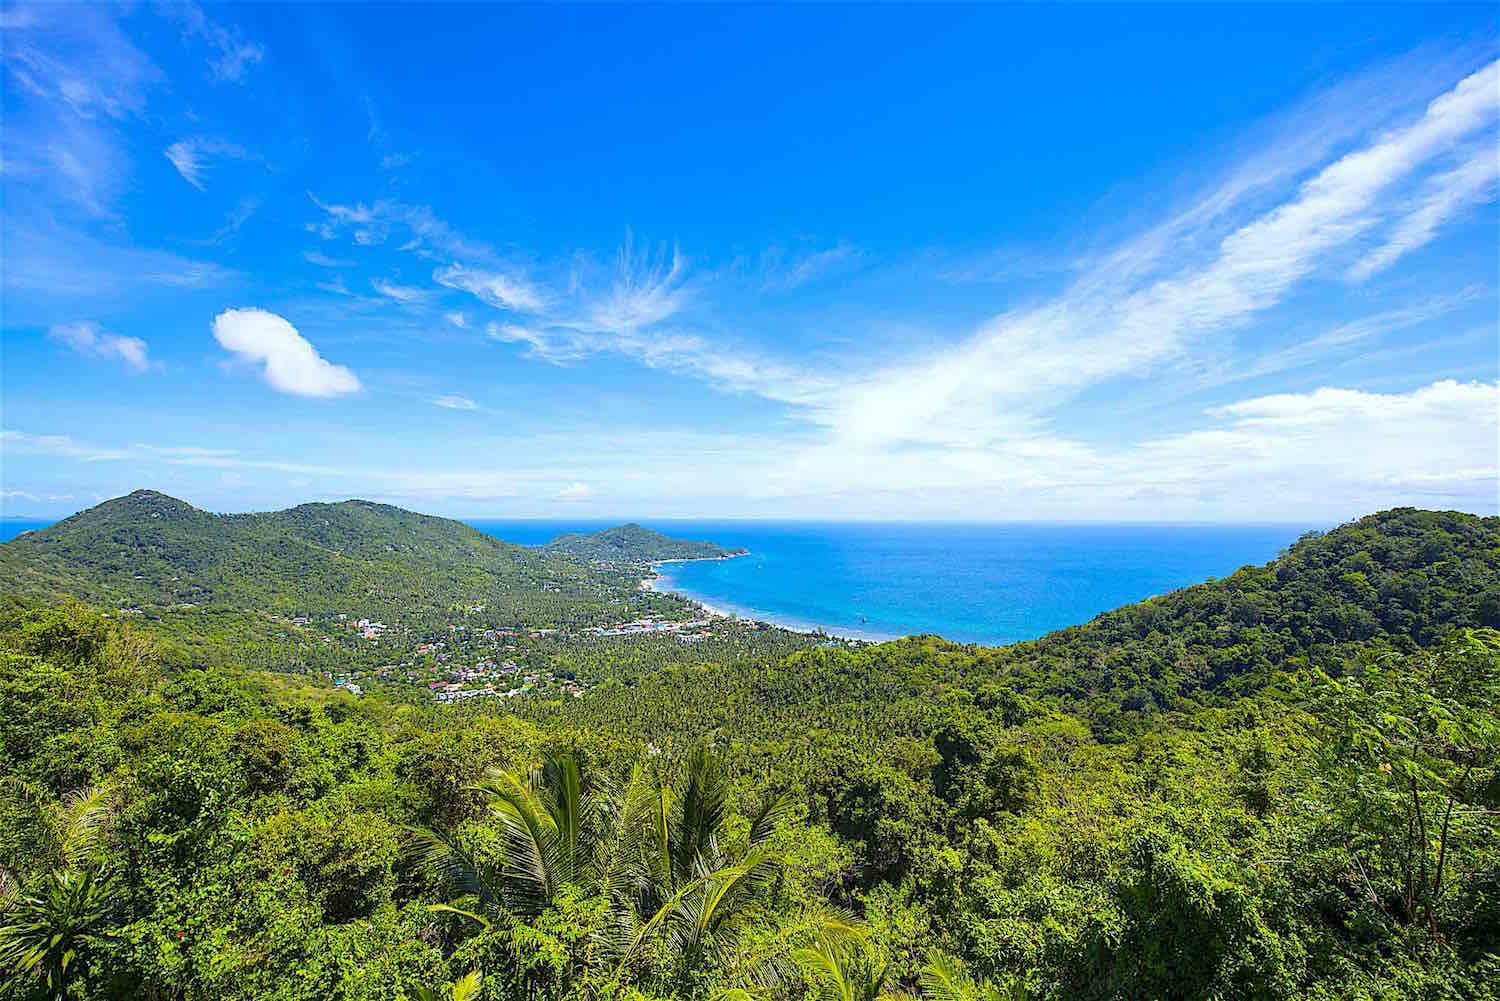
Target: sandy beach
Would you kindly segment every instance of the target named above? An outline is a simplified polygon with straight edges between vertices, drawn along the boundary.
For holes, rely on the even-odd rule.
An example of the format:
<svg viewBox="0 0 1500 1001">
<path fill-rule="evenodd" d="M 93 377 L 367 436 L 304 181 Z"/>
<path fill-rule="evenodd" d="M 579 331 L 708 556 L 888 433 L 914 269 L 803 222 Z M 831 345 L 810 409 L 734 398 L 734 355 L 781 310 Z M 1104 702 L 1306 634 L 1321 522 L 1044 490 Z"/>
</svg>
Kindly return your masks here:
<svg viewBox="0 0 1500 1001">
<path fill-rule="evenodd" d="M 656 586 L 660 578 L 656 572 L 658 567 L 671 563 L 697 562 L 705 560 L 721 561 L 751 555 L 746 552 L 717 557 L 685 558 L 651 561 L 649 565 L 653 575 L 642 579 L 637 587 L 642 590 L 674 595 L 690 602 L 712 617 L 735 619 L 766 624 L 777 628 L 808 635 L 824 635 L 831 638 L 869 642 L 885 642 L 895 638 L 890 636 L 878 636 L 845 627 L 834 627 L 779 621 L 772 616 L 751 612 L 741 612 L 711 604 L 694 595 Z"/>
</svg>

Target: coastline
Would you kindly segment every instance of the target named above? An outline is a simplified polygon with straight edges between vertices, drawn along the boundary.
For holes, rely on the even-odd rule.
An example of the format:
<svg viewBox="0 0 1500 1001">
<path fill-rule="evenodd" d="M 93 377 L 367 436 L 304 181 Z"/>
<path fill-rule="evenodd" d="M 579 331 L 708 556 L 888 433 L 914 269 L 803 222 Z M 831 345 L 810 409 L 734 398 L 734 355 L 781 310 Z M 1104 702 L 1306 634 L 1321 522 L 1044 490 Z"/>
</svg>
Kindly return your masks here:
<svg viewBox="0 0 1500 1001">
<path fill-rule="evenodd" d="M 872 643 L 888 642 L 901 637 L 878 635 L 857 630 L 852 627 L 828 626 L 789 621 L 756 610 L 717 606 L 689 592 L 656 585 L 663 578 L 656 570 L 665 564 L 710 561 L 722 561 L 751 555 L 748 550 L 723 556 L 676 558 L 648 562 L 652 575 L 641 580 L 638 586 L 639 590 L 673 595 L 691 602 L 713 617 L 737 619 L 765 624 L 777 628 L 808 635 L 822 635 L 835 639 Z"/>
</svg>

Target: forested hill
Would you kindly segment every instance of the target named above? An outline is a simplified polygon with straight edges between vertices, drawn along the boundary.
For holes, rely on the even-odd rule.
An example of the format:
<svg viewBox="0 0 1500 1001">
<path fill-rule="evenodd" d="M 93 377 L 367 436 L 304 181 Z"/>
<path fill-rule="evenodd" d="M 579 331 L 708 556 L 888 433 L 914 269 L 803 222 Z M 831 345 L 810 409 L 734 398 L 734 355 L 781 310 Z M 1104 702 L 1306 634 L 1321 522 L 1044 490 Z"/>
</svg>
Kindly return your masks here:
<svg viewBox="0 0 1500 1001">
<path fill-rule="evenodd" d="M 637 524 L 631 523 L 594 533 L 572 533 L 561 535 L 544 547 L 546 552 L 563 554 L 583 560 L 622 564 L 683 559 L 711 559 L 743 554 L 743 549 L 729 549 L 712 542 L 676 539 Z"/>
<path fill-rule="evenodd" d="M 1404 654 L 1431 647 L 1454 629 L 1500 626 L 1500 518 L 1396 508 L 1299 541 L 1272 563 L 1106 612 L 1092 621 L 1027 642 L 992 648 L 923 635 L 857 649 L 807 649 L 781 663 L 694 675 L 622 676 L 623 686 L 582 709 L 600 715 L 600 725 L 621 726 L 660 741 L 682 731 L 756 733 L 765 738 L 830 729 L 876 734 L 923 730 L 951 699 L 992 708 L 1018 696 L 1055 704 L 1088 719 L 1095 735 L 1110 742 L 1150 727 L 1164 713 L 1222 704 L 1265 687 L 1279 675 L 1314 668 L 1340 675 L 1362 655 Z M 709 683 L 720 698 L 705 700 L 697 693 Z"/>
<path fill-rule="evenodd" d="M 1273 673 L 1307 665 L 1325 667 L 1346 657 L 1351 649 L 1388 646 L 1404 652 L 1431 645 L 1455 627 L 1500 626 L 1500 518 L 1405 508 L 1377 513 L 1323 534 L 1309 534 L 1268 565 L 1244 567 L 1233 575 L 1107 612 L 1090 622 L 994 652 L 1004 673 L 1020 673 L 1040 691 L 1126 711 L 1173 707 L 1204 694 L 1259 686 Z"/>
<path fill-rule="evenodd" d="M 461 523 L 360 500 L 307 504 L 279 512 L 217 515 L 155 491 L 141 490 L 88 509 L 42 531 L 30 533 L 0 547 L 0 585 L 12 598 L 67 594 L 104 607 L 195 605 L 301 612 L 343 611 L 376 614 L 512 600 L 521 595 L 552 594 L 587 598 L 601 587 L 596 575 L 561 555 L 503 542 Z"/>
</svg>

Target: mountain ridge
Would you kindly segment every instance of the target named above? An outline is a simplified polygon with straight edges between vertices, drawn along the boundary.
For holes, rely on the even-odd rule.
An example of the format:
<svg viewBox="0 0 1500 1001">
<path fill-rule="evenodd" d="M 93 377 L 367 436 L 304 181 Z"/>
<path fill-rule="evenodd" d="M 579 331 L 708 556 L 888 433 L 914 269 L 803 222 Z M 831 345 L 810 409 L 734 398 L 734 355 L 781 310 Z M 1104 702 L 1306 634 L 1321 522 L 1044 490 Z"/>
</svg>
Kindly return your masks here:
<svg viewBox="0 0 1500 1001">
<path fill-rule="evenodd" d="M 588 566 L 585 558 L 563 546 L 529 547 L 500 540 L 462 522 L 361 499 L 307 503 L 276 511 L 217 514 L 155 490 L 141 489 L 103 502 L 42 529 L 0 544 L 0 584 L 12 599 L 64 594 L 105 607 L 148 604 L 163 606 L 208 605 L 291 611 L 310 608 L 354 612 L 447 607 L 456 603 L 512 606 L 525 595 L 548 595 L 551 604 L 598 602 L 604 594 L 626 593 L 635 583 Z M 679 542 L 651 532 L 653 545 Z"/>
</svg>

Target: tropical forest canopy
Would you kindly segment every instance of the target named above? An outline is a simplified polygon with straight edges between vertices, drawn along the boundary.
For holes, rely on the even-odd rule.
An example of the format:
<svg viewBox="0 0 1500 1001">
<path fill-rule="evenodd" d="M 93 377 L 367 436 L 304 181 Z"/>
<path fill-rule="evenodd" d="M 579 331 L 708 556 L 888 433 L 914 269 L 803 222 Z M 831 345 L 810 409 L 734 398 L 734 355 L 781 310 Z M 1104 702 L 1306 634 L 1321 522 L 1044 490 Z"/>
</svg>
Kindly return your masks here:
<svg viewBox="0 0 1500 1001">
<path fill-rule="evenodd" d="M 724 553 L 628 527 L 539 549 L 508 546 L 459 524 L 360 501 L 223 517 L 141 491 L 0 547 L 0 962 L 3 998 L 738 999 L 1496 998 L 1500 986 L 1500 519 L 1402 508 L 1302 539 L 1271 564 L 1120 609 L 1032 642 L 993 649 L 923 637 L 870 646 L 744 623 L 706 622 L 690 604 L 636 587 L 649 561 Z"/>
</svg>

